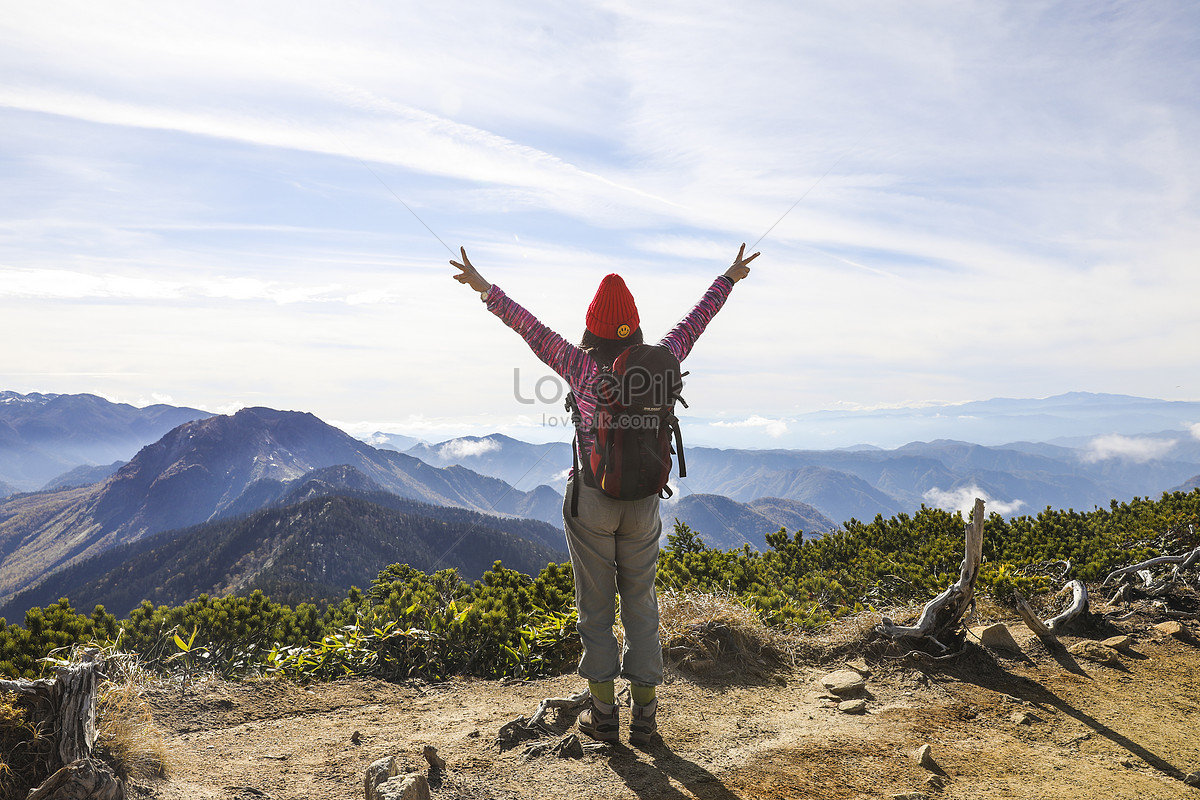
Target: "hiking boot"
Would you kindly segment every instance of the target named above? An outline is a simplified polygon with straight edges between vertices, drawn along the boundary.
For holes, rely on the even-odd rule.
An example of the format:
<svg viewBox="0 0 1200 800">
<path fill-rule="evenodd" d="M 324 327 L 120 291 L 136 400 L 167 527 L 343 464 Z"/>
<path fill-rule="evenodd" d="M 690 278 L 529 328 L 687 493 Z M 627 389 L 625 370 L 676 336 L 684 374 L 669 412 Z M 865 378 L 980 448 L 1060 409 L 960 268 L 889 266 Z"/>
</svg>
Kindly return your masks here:
<svg viewBox="0 0 1200 800">
<path fill-rule="evenodd" d="M 645 706 L 634 704 L 632 708 L 632 719 L 630 729 L 630 743 L 636 745 L 644 745 L 649 744 L 657 733 L 656 715 L 658 703 L 657 697 L 651 703 Z"/>
<path fill-rule="evenodd" d="M 619 721 L 619 706 L 615 704 L 610 705 L 592 698 L 590 706 L 581 713 L 578 719 L 578 726 L 581 732 L 599 741 L 606 742 L 618 742 L 620 726 Z"/>
</svg>

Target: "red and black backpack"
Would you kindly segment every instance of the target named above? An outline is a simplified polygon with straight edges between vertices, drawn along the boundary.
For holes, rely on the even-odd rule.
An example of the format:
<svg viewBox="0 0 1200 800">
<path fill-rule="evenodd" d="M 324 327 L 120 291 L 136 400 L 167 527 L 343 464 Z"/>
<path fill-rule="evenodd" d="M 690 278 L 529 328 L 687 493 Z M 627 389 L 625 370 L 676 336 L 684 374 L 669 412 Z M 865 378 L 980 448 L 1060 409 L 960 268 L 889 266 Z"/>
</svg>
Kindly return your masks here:
<svg viewBox="0 0 1200 800">
<path fill-rule="evenodd" d="M 665 499 L 673 494 L 668 486 L 673 454 L 678 455 L 680 477 L 687 477 L 679 422 L 674 412 L 676 402 L 687 405 L 680 395 L 683 384 L 680 362 L 666 346 L 641 344 L 628 347 L 607 367 L 602 366 L 595 378 L 594 391 L 597 401 L 591 429 L 593 445 L 581 468 L 579 461 L 579 434 L 583 423 L 572 394 L 567 396 L 567 408 L 572 412 L 576 427 L 576 441 L 573 447 L 575 480 L 570 514 L 577 516 L 579 478 L 616 499 L 635 500 L 657 494 Z"/>
</svg>

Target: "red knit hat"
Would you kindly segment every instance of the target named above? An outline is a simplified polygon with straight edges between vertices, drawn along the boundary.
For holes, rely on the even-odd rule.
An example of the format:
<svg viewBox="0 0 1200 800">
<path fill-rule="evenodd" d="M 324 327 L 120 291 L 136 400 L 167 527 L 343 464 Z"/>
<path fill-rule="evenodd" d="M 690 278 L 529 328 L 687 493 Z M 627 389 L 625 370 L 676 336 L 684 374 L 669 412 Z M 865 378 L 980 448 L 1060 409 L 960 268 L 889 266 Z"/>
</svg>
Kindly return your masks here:
<svg viewBox="0 0 1200 800">
<path fill-rule="evenodd" d="M 587 330 L 602 338 L 609 339 L 624 339 L 639 327 L 640 320 L 634 299 L 622 278 L 614 273 L 604 277 L 588 309 L 585 322 Z"/>
</svg>

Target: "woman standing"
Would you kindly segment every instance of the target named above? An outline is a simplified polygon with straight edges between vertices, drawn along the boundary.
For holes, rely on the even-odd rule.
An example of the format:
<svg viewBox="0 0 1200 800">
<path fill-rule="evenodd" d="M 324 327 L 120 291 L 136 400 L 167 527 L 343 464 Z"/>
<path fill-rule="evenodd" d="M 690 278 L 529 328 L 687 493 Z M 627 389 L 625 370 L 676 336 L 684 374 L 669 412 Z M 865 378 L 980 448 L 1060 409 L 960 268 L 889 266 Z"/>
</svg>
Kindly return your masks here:
<svg viewBox="0 0 1200 800">
<path fill-rule="evenodd" d="M 633 704 L 630 743 L 647 744 L 656 733 L 657 685 L 663 681 L 657 595 L 654 587 L 661 526 L 658 495 L 635 500 L 617 500 L 585 482 L 585 475 L 573 474 L 567 484 L 564 505 L 564 526 L 574 574 L 579 631 L 584 649 L 578 673 L 590 682 L 591 706 L 578 717 L 580 730 L 598 740 L 614 742 L 619 740 L 619 712 L 615 697 L 615 678 L 622 677 L 630 681 Z M 635 300 L 620 276 L 612 273 L 603 279 L 587 311 L 582 342 L 576 346 L 548 328 L 496 286 L 483 279 L 462 248 L 462 262 L 449 262 L 460 271 L 453 278 L 479 292 L 488 310 L 523 337 L 536 356 L 569 384 L 582 420 L 577 432 L 578 463 L 587 464 L 592 443 L 591 428 L 597 402 L 594 378 L 627 347 L 644 342 Z M 713 282 L 692 310 L 658 343 L 683 362 L 713 316 L 721 309 L 736 282 L 749 275 L 749 265 L 760 253 L 744 257 L 744 242 L 733 264 Z M 624 648 L 620 653 L 613 631 L 617 594 L 620 598 Z M 580 481 L 577 515 L 569 509 L 575 481 Z"/>
</svg>

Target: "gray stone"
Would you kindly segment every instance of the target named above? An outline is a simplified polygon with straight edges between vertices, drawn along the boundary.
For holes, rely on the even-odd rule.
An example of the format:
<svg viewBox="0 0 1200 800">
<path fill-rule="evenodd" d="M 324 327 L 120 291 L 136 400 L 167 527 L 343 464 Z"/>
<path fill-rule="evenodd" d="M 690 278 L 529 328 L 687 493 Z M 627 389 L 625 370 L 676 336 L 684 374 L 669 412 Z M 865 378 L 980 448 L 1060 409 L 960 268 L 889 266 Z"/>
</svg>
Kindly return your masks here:
<svg viewBox="0 0 1200 800">
<path fill-rule="evenodd" d="M 1010 720 L 1017 725 L 1028 725 L 1042 720 L 1034 714 L 1028 711 L 1022 710 L 1017 710 L 1010 716 Z"/>
<path fill-rule="evenodd" d="M 429 764 L 432 769 L 445 771 L 446 767 L 446 761 L 440 757 L 436 748 L 430 745 L 425 745 L 423 751 L 423 755 L 425 759 Z"/>
<path fill-rule="evenodd" d="M 865 660 L 861 658 L 850 660 L 846 661 L 846 666 L 858 673 L 865 678 L 871 676 L 871 671 Z"/>
<path fill-rule="evenodd" d="M 1190 773 L 1183 778 L 1185 784 L 1195 787 L 1200 787 L 1200 771 Z"/>
<path fill-rule="evenodd" d="M 1118 650 L 1126 649 L 1132 646 L 1133 641 L 1131 636 L 1127 635 L 1119 635 L 1107 638 L 1101 641 L 1102 645 Z"/>
<path fill-rule="evenodd" d="M 1172 620 L 1156 624 L 1155 629 L 1162 633 L 1172 636 L 1183 641 L 1191 641 L 1193 637 L 1189 629 L 1179 621 Z"/>
<path fill-rule="evenodd" d="M 833 694 L 839 696 L 851 695 L 861 691 L 866 687 L 862 675 L 853 670 L 840 670 L 828 674 L 821 678 L 822 685 Z"/>
<path fill-rule="evenodd" d="M 367 767 L 364 780 L 364 790 L 366 800 L 378 800 L 377 788 L 391 777 L 398 775 L 399 769 L 395 757 L 385 757 L 377 760 Z"/>
<path fill-rule="evenodd" d="M 935 760 L 932 755 L 932 747 L 928 744 L 924 744 L 917 749 L 913 754 L 913 758 L 921 767 L 934 772 L 941 772 L 941 769 Z"/>
<path fill-rule="evenodd" d="M 1114 649 L 1096 641 L 1090 640 L 1081 640 L 1067 648 L 1067 652 L 1074 656 L 1099 663 L 1110 665 L 1116 665 L 1120 663 L 1119 653 Z"/>
<path fill-rule="evenodd" d="M 1020 648 L 1006 625 L 1001 622 L 989 625 L 983 625 L 970 628 L 971 635 L 977 637 L 983 646 L 992 649 L 999 649 L 1020 652 Z"/>
<path fill-rule="evenodd" d="M 430 790 L 427 778 L 419 773 L 410 773 L 405 775 L 390 778 L 378 786 L 376 796 L 377 800 L 431 800 Z"/>
<path fill-rule="evenodd" d="M 843 713 L 852 714 L 861 714 L 865 712 L 867 707 L 867 701 L 863 698 L 849 700 L 843 701 L 838 704 L 838 710 Z"/>
</svg>

